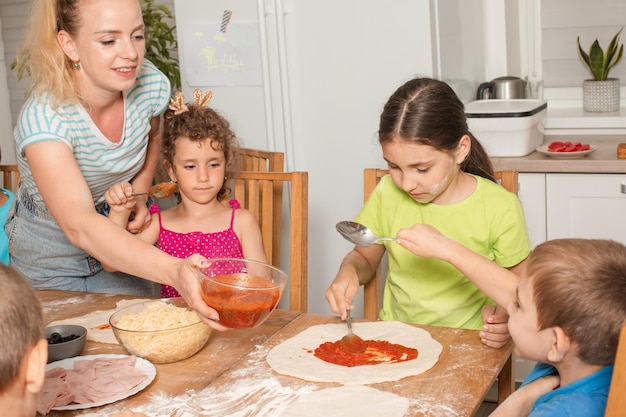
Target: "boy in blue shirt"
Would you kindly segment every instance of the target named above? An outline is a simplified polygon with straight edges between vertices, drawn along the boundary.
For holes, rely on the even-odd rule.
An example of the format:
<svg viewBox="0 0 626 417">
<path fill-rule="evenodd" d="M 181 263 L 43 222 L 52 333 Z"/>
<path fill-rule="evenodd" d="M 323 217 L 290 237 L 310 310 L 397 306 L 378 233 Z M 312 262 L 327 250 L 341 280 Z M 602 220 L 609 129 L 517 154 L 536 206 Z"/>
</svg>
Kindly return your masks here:
<svg viewBox="0 0 626 417">
<path fill-rule="evenodd" d="M 509 315 L 509 332 L 515 343 L 516 352 L 522 357 L 539 363 L 520 387 L 491 416 L 570 417 L 603 417 L 605 409 L 620 332 L 626 317 L 626 246 L 614 241 L 597 239 L 558 239 L 542 243 L 533 250 L 520 277 L 446 237 L 429 225 L 419 224 L 397 233 L 397 243 L 417 256 L 438 258 L 448 262 L 460 270 L 486 294 L 501 306 L 507 308 Z"/>
<path fill-rule="evenodd" d="M 36 413 L 45 380 L 46 364 L 48 356 L 48 343 L 44 336 L 44 321 L 41 305 L 34 290 L 22 274 L 13 268 L 0 264 L 0 329 L 3 339 L 0 345 L 0 409 L 3 415 L 15 417 L 33 417 Z M 111 417 L 146 417 L 144 413 L 136 413 L 128 410 L 111 415 Z"/>
</svg>

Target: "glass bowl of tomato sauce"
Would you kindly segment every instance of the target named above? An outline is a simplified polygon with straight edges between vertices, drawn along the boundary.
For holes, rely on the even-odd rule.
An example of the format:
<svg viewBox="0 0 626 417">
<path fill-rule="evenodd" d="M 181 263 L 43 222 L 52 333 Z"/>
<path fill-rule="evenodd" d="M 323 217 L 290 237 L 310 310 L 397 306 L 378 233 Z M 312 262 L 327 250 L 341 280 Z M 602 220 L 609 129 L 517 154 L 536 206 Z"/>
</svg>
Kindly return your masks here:
<svg viewBox="0 0 626 417">
<path fill-rule="evenodd" d="M 209 266 L 200 270 L 201 280 L 201 295 L 206 304 L 216 310 L 219 315 L 219 323 L 230 328 L 243 329 L 256 327 L 263 323 L 278 304 L 287 282 L 287 276 L 285 272 L 268 264 L 252 260 L 231 258 L 217 258 L 209 260 Z"/>
</svg>

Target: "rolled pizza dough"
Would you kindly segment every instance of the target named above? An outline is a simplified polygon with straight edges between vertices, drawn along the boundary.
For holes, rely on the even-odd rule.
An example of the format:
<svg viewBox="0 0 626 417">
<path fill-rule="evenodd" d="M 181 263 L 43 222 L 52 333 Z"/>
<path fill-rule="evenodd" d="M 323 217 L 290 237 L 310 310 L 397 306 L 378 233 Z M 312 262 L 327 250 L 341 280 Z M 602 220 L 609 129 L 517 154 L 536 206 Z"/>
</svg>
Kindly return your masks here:
<svg viewBox="0 0 626 417">
<path fill-rule="evenodd" d="M 363 385 L 398 380 L 410 376 L 418 375 L 428 370 L 437 362 L 443 346 L 431 337 L 430 333 L 420 328 L 399 322 L 387 321 L 377 321 L 375 322 L 361 322 L 353 323 L 353 331 L 363 339 L 382 340 L 418 349 L 418 357 L 414 360 L 396 363 L 346 367 L 329 363 L 315 357 L 312 352 L 322 343 L 338 341 L 347 333 L 346 325 L 342 323 L 311 326 L 294 337 L 283 342 L 271 349 L 267 357 L 267 363 L 277 373 L 316 382 L 336 382 L 345 385 Z"/>
<path fill-rule="evenodd" d="M 320 390 L 300 397 L 287 407 L 280 417 L 312 417 L 340 415 L 344 417 L 403 417 L 408 409 L 410 404 L 408 399 L 395 394 L 364 386 L 342 386 Z"/>
</svg>

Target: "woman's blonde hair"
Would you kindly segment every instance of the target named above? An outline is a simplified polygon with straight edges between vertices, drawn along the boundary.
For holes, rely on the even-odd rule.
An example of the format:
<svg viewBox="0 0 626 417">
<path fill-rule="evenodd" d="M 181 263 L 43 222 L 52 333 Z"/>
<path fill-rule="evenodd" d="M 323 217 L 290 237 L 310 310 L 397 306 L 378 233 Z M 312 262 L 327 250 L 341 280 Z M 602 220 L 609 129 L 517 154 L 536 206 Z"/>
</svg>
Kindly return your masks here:
<svg viewBox="0 0 626 417">
<path fill-rule="evenodd" d="M 31 9 L 31 14 L 24 41 L 18 51 L 16 58 L 16 66 L 19 76 L 26 74 L 29 78 L 26 91 L 39 97 L 44 93 L 48 93 L 52 105 L 70 101 L 74 101 L 79 95 L 76 85 L 74 65 L 64 52 L 58 42 L 57 35 L 60 30 L 64 30 L 72 36 L 76 36 L 81 24 L 81 6 L 84 0 L 34 0 Z"/>
</svg>

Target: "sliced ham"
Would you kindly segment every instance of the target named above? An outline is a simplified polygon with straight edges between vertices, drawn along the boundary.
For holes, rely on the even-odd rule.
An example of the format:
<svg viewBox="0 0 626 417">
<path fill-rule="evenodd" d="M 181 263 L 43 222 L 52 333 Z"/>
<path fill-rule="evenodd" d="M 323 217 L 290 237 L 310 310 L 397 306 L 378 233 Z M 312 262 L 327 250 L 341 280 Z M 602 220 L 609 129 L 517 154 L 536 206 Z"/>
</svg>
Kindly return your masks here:
<svg viewBox="0 0 626 417">
<path fill-rule="evenodd" d="M 47 414 L 51 409 L 55 407 L 67 405 L 73 402 L 75 397 L 67 387 L 65 379 L 68 370 L 58 367 L 47 371 L 45 380 L 39 400 L 38 412 L 42 414 Z"/>
<path fill-rule="evenodd" d="M 135 367 L 136 360 L 134 356 L 122 358 L 99 358 L 92 360 L 75 360 L 73 369 L 55 368 L 47 372 L 38 410 L 42 414 L 46 414 L 53 408 L 75 403 L 81 404 L 106 401 L 128 392 L 145 380 L 148 376 Z"/>
</svg>

